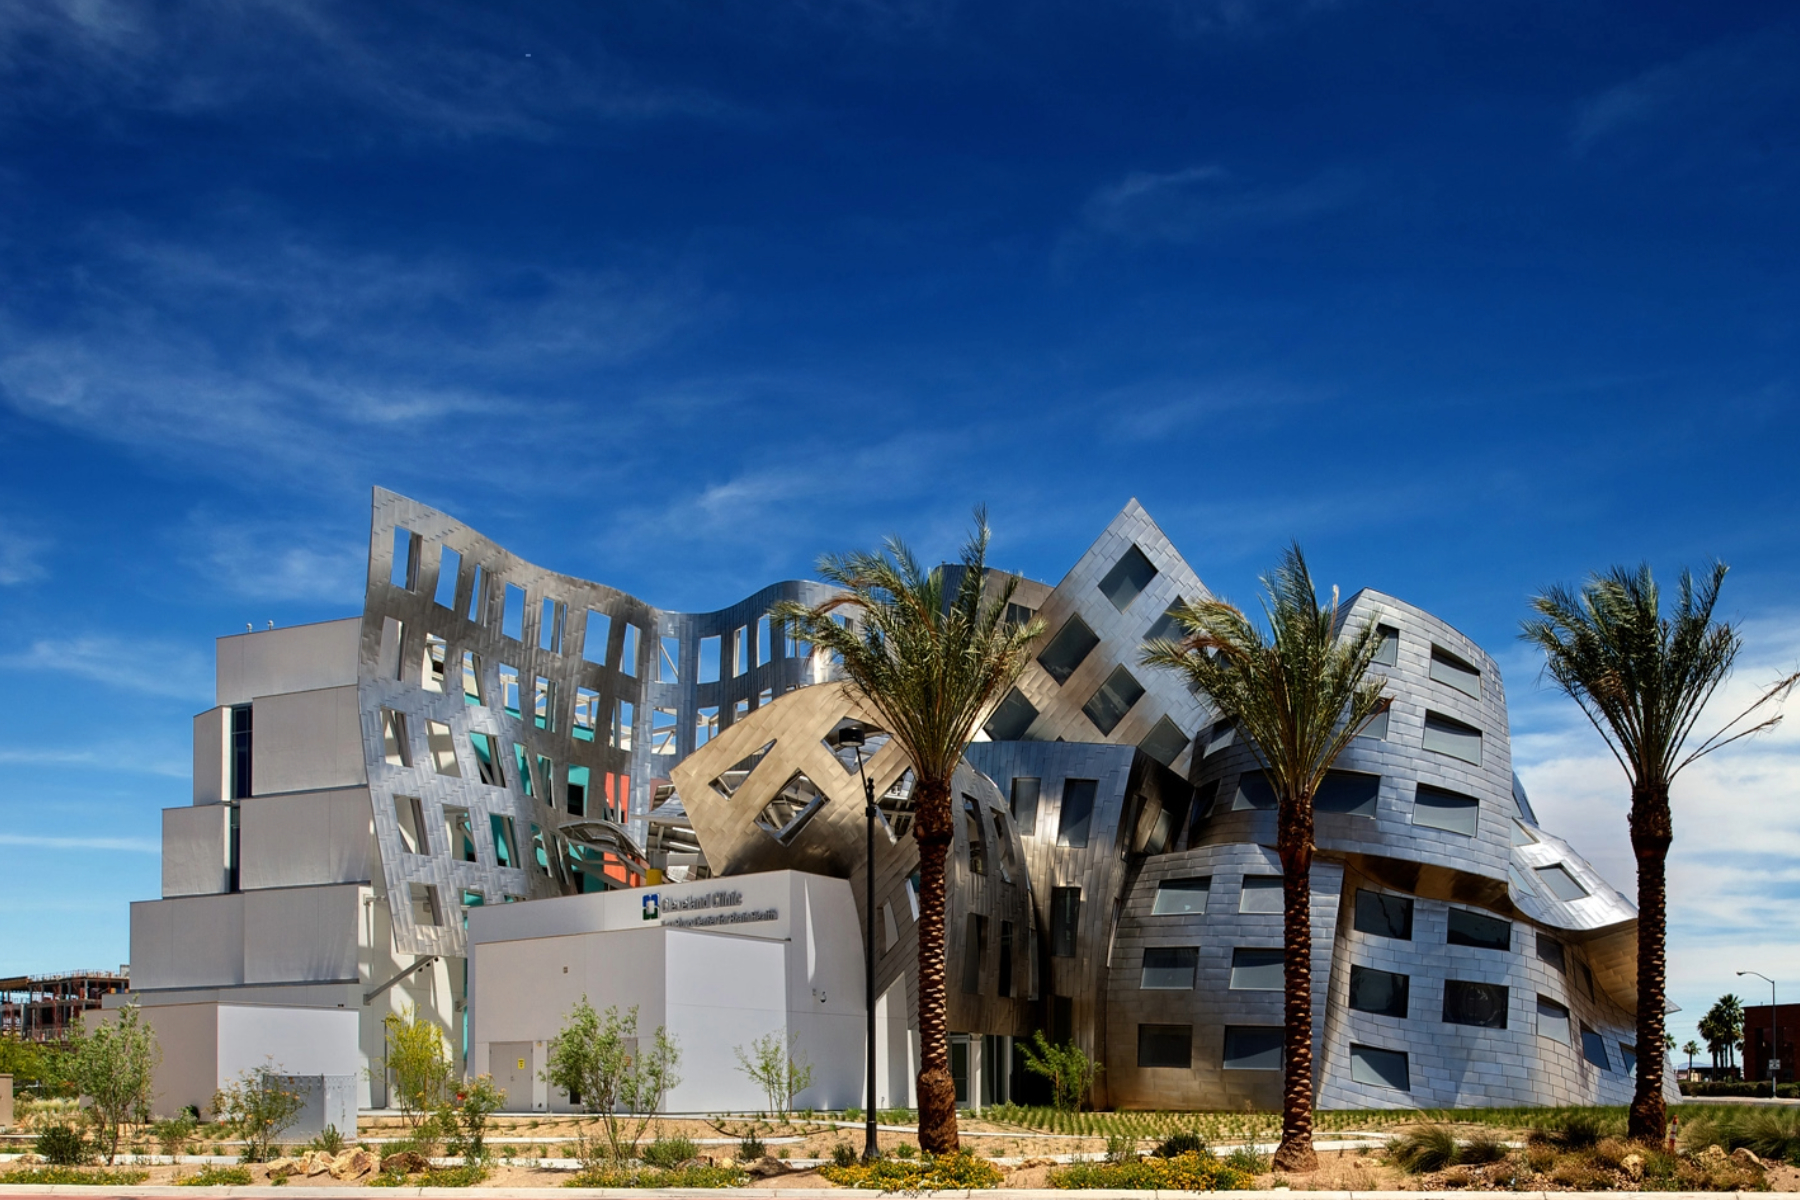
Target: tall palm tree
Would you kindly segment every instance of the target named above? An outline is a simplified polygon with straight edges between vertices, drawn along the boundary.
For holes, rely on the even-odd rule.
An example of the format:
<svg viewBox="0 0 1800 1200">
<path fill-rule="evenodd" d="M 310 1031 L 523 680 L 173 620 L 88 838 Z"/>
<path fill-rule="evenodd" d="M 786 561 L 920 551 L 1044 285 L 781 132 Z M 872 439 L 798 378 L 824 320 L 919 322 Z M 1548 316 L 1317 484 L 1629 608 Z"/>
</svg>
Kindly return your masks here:
<svg viewBox="0 0 1800 1200">
<path fill-rule="evenodd" d="M 1690 1081 L 1692 1081 L 1693 1073 L 1693 1059 L 1699 1053 L 1700 1047 L 1695 1040 L 1691 1039 L 1681 1046 L 1681 1051 L 1687 1055 L 1689 1060 L 1687 1073 Z"/>
<path fill-rule="evenodd" d="M 1261 761 L 1278 802 L 1278 852 L 1283 868 L 1284 918 L 1285 1064 L 1282 1141 L 1273 1159 L 1276 1168 L 1305 1171 L 1317 1167 L 1311 1138 L 1313 1109 L 1310 894 L 1309 881 L 1313 852 L 1313 799 L 1329 768 L 1368 721 L 1388 707 L 1382 680 L 1365 677 L 1380 644 L 1374 620 L 1354 634 L 1342 633 L 1337 589 L 1322 606 L 1298 545 L 1289 548 L 1274 571 L 1263 579 L 1269 638 L 1241 610 L 1218 598 L 1181 606 L 1174 614 L 1186 635 L 1180 642 L 1157 640 L 1146 645 L 1142 662 L 1179 671 L 1211 699 L 1221 718 L 1240 727 Z"/>
<path fill-rule="evenodd" d="M 1673 615 L 1662 615 L 1659 590 L 1646 564 L 1633 569 L 1617 567 L 1591 577 L 1579 592 L 1558 584 L 1531 602 L 1538 616 L 1523 623 L 1523 639 L 1544 651 L 1546 674 L 1580 706 L 1626 772 L 1631 791 L 1629 831 L 1638 871 L 1637 1045 L 1642 1048 L 1628 1124 L 1629 1136 L 1660 1141 L 1666 1133 L 1663 1054 L 1656 1050 L 1663 1043 L 1666 990 L 1666 859 L 1673 835 L 1669 790 L 1675 777 L 1691 763 L 1737 740 L 1774 726 L 1780 715 L 1745 723 L 1792 690 L 1800 674 L 1781 680 L 1719 730 L 1689 750 L 1685 749 L 1707 702 L 1730 673 L 1743 641 L 1731 623 L 1714 621 L 1713 612 L 1727 567 L 1716 562 L 1702 582 L 1684 570 Z"/>
<path fill-rule="evenodd" d="M 902 541 L 889 537 L 882 551 L 825 556 L 820 573 L 843 593 L 815 607 L 785 601 L 774 608 L 774 617 L 791 623 L 799 636 L 841 659 L 843 673 L 886 723 L 887 730 L 911 762 L 914 775 L 914 833 L 919 849 L 918 983 L 921 1066 L 918 1081 L 920 1147 L 933 1153 L 955 1152 L 959 1142 L 948 1036 L 945 949 L 945 864 L 955 831 L 950 781 L 977 726 L 1016 680 L 1044 623 L 1010 624 L 1004 618 L 1016 584 L 1012 581 L 985 597 L 985 558 L 990 536 L 984 509 L 975 510 L 975 530 L 962 550 L 960 575 L 951 587 L 942 568 L 925 571 Z M 833 618 L 841 612 L 853 617 L 854 624 L 841 625 Z"/>
</svg>

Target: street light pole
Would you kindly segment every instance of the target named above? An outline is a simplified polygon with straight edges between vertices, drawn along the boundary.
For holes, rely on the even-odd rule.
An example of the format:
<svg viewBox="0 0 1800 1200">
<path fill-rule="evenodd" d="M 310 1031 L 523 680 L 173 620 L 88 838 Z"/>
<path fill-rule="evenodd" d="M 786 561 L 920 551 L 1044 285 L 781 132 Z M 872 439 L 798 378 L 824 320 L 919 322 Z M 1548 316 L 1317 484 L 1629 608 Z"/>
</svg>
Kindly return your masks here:
<svg viewBox="0 0 1800 1200">
<path fill-rule="evenodd" d="M 1778 1014 L 1776 984 L 1772 979 L 1755 971 L 1737 971 L 1737 976 L 1751 975 L 1768 982 L 1771 987 L 1771 1029 L 1770 1050 L 1771 1098 L 1778 1098 L 1778 1077 L 1781 1064 L 1778 1034 Z"/>
<path fill-rule="evenodd" d="M 865 881 L 866 887 L 865 918 L 865 1010 L 866 1070 L 865 1145 L 861 1160 L 866 1163 L 876 1161 L 880 1156 L 877 1131 L 875 984 L 875 905 L 874 860 L 876 809 L 872 780 L 867 776 L 863 765 L 862 750 L 865 740 L 863 728 L 852 726 L 839 731 L 839 744 L 854 746 L 859 776 L 865 795 L 866 845 Z"/>
</svg>

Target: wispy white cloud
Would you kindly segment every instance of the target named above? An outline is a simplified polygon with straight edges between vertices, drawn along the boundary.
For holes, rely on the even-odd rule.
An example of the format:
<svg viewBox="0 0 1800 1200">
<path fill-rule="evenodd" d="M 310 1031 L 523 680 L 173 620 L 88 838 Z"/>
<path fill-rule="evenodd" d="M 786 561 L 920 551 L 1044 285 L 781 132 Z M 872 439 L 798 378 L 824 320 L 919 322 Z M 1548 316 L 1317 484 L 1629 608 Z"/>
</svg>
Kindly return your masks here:
<svg viewBox="0 0 1800 1200">
<path fill-rule="evenodd" d="M 1246 182 L 1218 165 L 1199 165 L 1168 172 L 1133 172 L 1094 191 L 1081 210 L 1086 227 L 1099 234 L 1135 242 L 1194 242 L 1246 231 L 1276 227 L 1312 220 L 1354 203 L 1363 185 L 1350 172 L 1326 171 L 1299 182 L 1282 185 Z"/>
<path fill-rule="evenodd" d="M 336 536 L 338 531 L 303 521 L 250 521 L 234 519 L 205 510 L 192 513 L 177 536 L 182 546 L 178 557 L 206 580 L 206 585 L 248 599 L 287 603 L 315 601 L 355 606 L 362 598 L 367 570 L 363 544 Z"/>
<path fill-rule="evenodd" d="M 41 556 L 52 545 L 48 539 L 33 536 L 9 524 L 0 524 L 0 586 L 11 586 L 37 581 L 49 575 Z"/>
<path fill-rule="evenodd" d="M 148 854 L 160 854 L 160 846 L 156 839 L 141 838 L 62 836 L 50 836 L 0 833 L 0 845 L 5 845 L 59 850 L 114 851 Z"/>
<path fill-rule="evenodd" d="M 189 647 L 170 645 L 147 639 L 130 639 L 107 635 L 89 635 L 65 638 L 34 639 L 25 649 L 0 657 L 0 666 L 13 670 L 65 674 L 91 680 L 110 688 L 161 696 L 203 700 L 211 696 L 214 689 L 213 669 L 203 656 Z"/>
</svg>

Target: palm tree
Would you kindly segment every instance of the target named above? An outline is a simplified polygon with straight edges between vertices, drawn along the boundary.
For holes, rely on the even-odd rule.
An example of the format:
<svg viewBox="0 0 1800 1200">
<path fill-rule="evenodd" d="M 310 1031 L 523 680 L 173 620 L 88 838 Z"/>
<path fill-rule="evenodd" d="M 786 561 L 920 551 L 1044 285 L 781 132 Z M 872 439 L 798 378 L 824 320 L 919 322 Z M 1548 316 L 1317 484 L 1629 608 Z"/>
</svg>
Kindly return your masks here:
<svg viewBox="0 0 1800 1200">
<path fill-rule="evenodd" d="M 1716 562 L 1703 582 L 1684 570 L 1673 615 L 1662 615 L 1659 590 L 1647 565 L 1632 570 L 1620 567 L 1592 576 L 1578 592 L 1558 584 L 1532 600 L 1539 617 L 1523 622 L 1523 638 L 1545 652 L 1545 671 L 1581 708 L 1625 770 L 1631 789 L 1629 830 L 1638 870 L 1637 1045 L 1648 1048 L 1662 1044 L 1666 990 L 1666 859 L 1673 835 L 1669 793 L 1673 780 L 1689 764 L 1726 745 L 1774 726 L 1780 715 L 1742 724 L 1765 706 L 1779 701 L 1800 679 L 1799 673 L 1776 683 L 1742 712 L 1690 751 L 1684 750 L 1707 702 L 1730 673 L 1743 641 L 1732 624 L 1712 620 L 1726 566 Z M 1642 1055 L 1627 1130 L 1632 1138 L 1661 1141 L 1666 1130 L 1662 1054 Z"/>
<path fill-rule="evenodd" d="M 1691 1039 L 1681 1046 L 1681 1051 L 1687 1055 L 1689 1060 L 1687 1075 L 1691 1083 L 1693 1076 L 1693 1058 L 1700 1052 L 1700 1047 L 1695 1040 Z"/>
<path fill-rule="evenodd" d="M 1355 634 L 1341 635 L 1338 594 L 1334 587 L 1329 603 L 1322 606 L 1298 545 L 1289 548 L 1274 571 L 1263 579 L 1269 638 L 1239 609 L 1217 598 L 1180 606 L 1175 615 L 1186 636 L 1179 642 L 1160 640 L 1147 644 L 1142 662 L 1183 672 L 1193 686 L 1208 696 L 1222 719 L 1240 727 L 1262 763 L 1278 802 L 1278 851 L 1283 867 L 1284 919 L 1285 1063 L 1282 1140 L 1272 1161 L 1280 1169 L 1304 1171 L 1317 1167 L 1312 1142 L 1312 1047 L 1310 873 L 1313 854 L 1313 799 L 1329 768 L 1370 719 L 1388 707 L 1381 680 L 1364 678 L 1380 643 L 1373 619 Z"/>
<path fill-rule="evenodd" d="M 948 1036 L 945 949 L 945 864 L 955 831 L 950 781 L 978 724 L 1013 684 L 1027 661 L 1029 646 L 1044 630 L 1041 620 L 1013 626 L 1004 619 L 1015 585 L 1012 580 L 985 599 L 985 558 L 990 536 L 984 509 L 975 510 L 975 530 L 962 550 L 960 576 L 950 588 L 942 568 L 925 571 L 900 539 L 888 538 L 882 551 L 825 556 L 820 573 L 843 592 L 817 607 L 782 601 L 772 615 L 793 625 L 798 636 L 840 658 L 844 675 L 885 721 L 888 731 L 910 761 L 914 775 L 914 833 L 919 849 L 918 992 L 921 1058 L 918 1088 L 920 1148 L 938 1154 L 957 1151 L 959 1142 Z M 842 609 L 855 617 L 853 626 L 833 619 Z"/>
<path fill-rule="evenodd" d="M 1713 1023 L 1721 1048 L 1726 1060 L 1724 1064 L 1728 1071 L 1736 1068 L 1736 1049 L 1743 1043 L 1744 1025 L 1744 1015 L 1742 999 L 1733 994 L 1726 994 L 1719 999 L 1709 1011 L 1706 1018 Z"/>
</svg>

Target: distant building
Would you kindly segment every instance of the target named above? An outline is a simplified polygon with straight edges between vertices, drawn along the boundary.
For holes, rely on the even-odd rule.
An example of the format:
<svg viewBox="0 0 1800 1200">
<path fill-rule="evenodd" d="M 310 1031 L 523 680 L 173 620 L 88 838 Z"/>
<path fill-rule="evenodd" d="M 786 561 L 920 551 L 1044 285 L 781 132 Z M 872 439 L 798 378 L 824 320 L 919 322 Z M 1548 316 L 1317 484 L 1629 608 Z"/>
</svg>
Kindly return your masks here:
<svg viewBox="0 0 1800 1200">
<path fill-rule="evenodd" d="M 43 975 L 0 978 L 0 1035 L 16 1036 L 28 1041 L 42 1042 L 59 1041 L 80 1025 L 83 1012 L 101 1009 L 104 996 L 126 992 L 129 987 L 128 970 L 122 967 L 119 971 L 83 970 Z"/>
<path fill-rule="evenodd" d="M 1744 1008 L 1743 1078 L 1752 1081 L 1767 1081 L 1771 1078 L 1770 1059 L 1777 1059 L 1781 1064 L 1775 1075 L 1777 1082 L 1790 1083 L 1800 1077 L 1796 1072 L 1795 1051 L 1800 1042 L 1800 1003 L 1778 1006 L 1748 1006 Z M 1778 1036 L 1779 1053 L 1772 1052 Z"/>
</svg>

